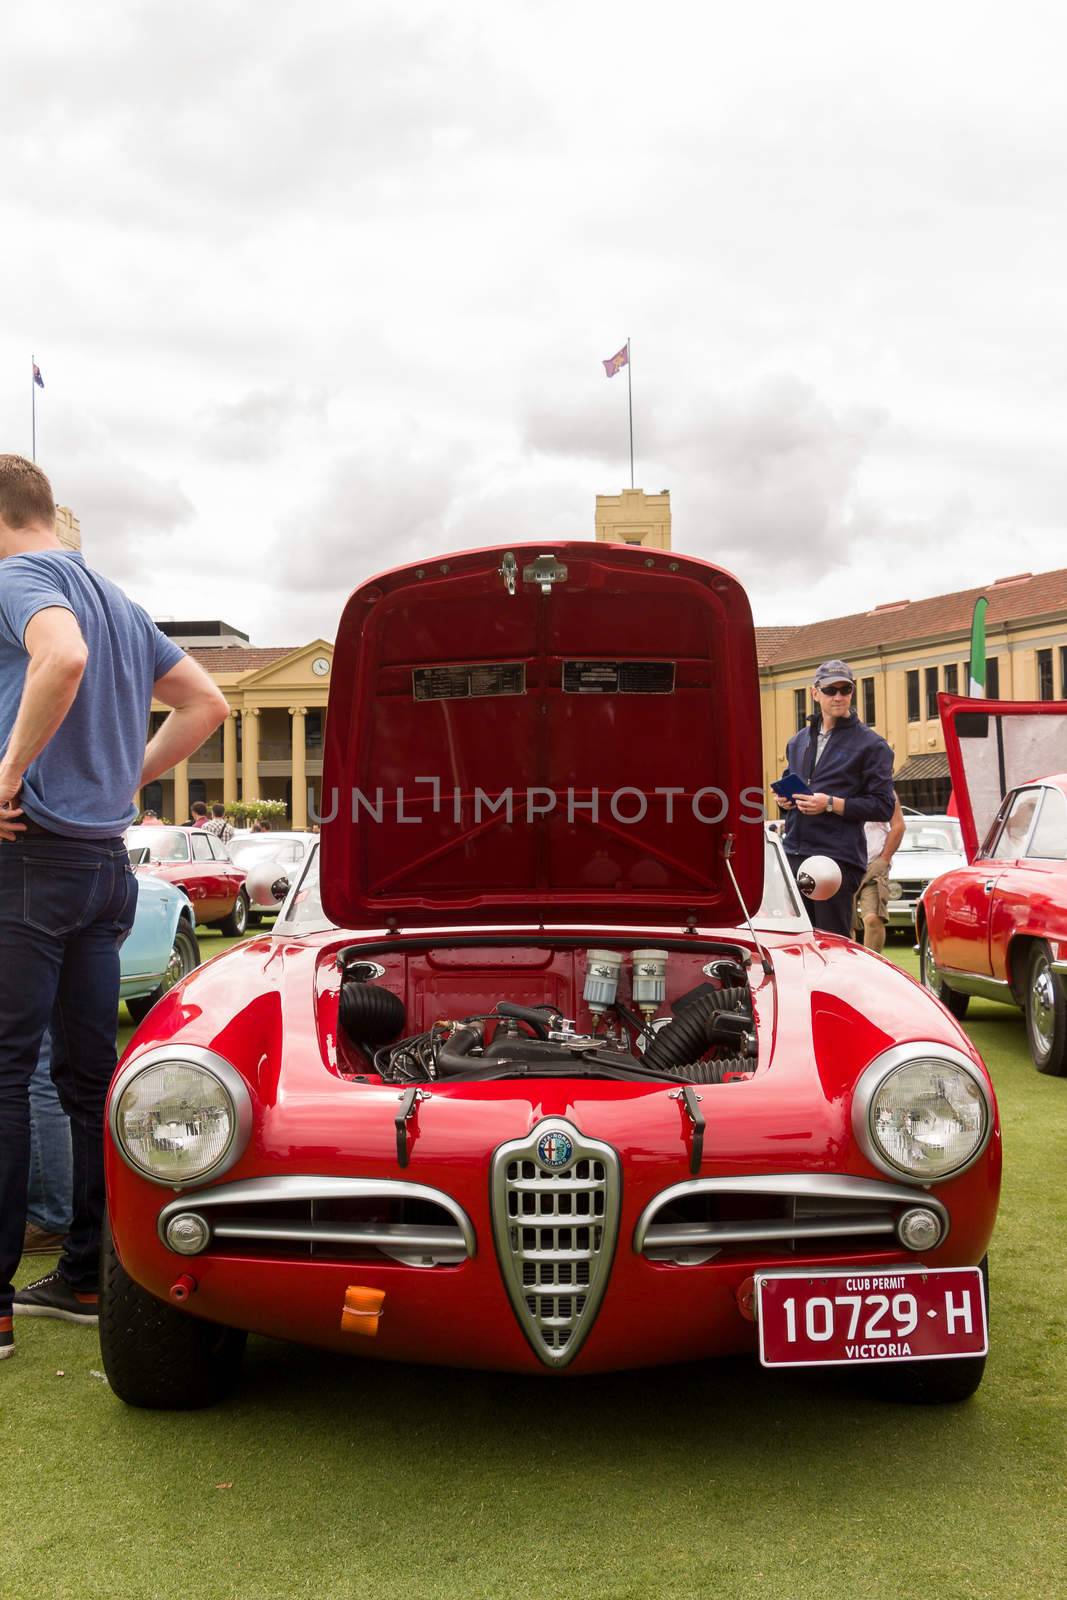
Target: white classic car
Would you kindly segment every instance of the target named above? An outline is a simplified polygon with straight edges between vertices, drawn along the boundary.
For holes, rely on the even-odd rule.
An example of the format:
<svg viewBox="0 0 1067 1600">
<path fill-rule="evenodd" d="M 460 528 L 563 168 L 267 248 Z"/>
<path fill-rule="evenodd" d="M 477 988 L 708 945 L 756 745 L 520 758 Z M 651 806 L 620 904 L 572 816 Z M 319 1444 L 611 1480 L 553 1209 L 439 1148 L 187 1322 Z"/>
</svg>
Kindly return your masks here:
<svg viewBox="0 0 1067 1600">
<path fill-rule="evenodd" d="M 945 815 L 906 815 L 905 834 L 900 846 L 892 859 L 889 875 L 888 927 L 913 928 L 916 906 L 927 884 L 943 873 L 964 865 L 966 861 L 959 821 L 956 817 Z"/>
</svg>

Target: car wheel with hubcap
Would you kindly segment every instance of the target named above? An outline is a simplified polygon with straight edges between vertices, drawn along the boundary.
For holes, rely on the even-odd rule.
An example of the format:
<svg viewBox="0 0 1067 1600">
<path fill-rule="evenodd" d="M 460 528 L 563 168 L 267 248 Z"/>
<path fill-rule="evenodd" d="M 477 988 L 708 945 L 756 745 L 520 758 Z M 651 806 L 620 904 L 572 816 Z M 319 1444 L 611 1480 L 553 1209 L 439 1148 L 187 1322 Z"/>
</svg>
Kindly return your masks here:
<svg viewBox="0 0 1067 1600">
<path fill-rule="evenodd" d="M 216 925 L 225 935 L 240 937 L 247 931 L 249 912 L 249 900 L 243 888 L 238 893 L 232 911 L 224 918 L 219 920 Z"/>
<path fill-rule="evenodd" d="M 101 1251 L 99 1333 L 104 1369 L 113 1392 L 127 1404 L 152 1409 L 192 1410 L 216 1403 L 230 1392 L 238 1378 L 247 1334 L 182 1312 L 148 1294 L 125 1273 L 117 1254 L 106 1218 Z"/>
<path fill-rule="evenodd" d="M 923 986 L 936 996 L 957 1019 L 961 1020 L 966 1016 L 970 997 L 953 990 L 944 982 L 934 956 L 929 937 L 928 929 L 924 925 L 920 938 L 919 960 L 920 980 Z"/>
<path fill-rule="evenodd" d="M 196 935 L 183 919 L 176 928 L 173 946 L 164 975 L 156 989 L 146 996 L 128 998 L 126 1002 L 129 1011 L 135 1022 L 140 1023 L 165 993 L 200 964 L 201 955 Z"/>
<path fill-rule="evenodd" d="M 1052 953 L 1046 942 L 1038 941 L 1031 949 L 1027 969 L 1025 1011 L 1029 1047 L 1035 1067 L 1044 1074 L 1060 1076 L 1067 1074 L 1067 1001 L 1060 980 L 1052 967 Z"/>
</svg>

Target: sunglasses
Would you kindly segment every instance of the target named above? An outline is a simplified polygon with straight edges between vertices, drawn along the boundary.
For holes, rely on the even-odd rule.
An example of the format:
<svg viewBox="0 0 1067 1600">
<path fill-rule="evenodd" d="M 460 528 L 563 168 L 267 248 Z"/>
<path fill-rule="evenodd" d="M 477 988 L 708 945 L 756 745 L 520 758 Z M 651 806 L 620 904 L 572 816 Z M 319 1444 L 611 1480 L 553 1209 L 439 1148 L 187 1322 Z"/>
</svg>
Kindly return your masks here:
<svg viewBox="0 0 1067 1600">
<path fill-rule="evenodd" d="M 821 688 L 820 692 L 827 696 L 850 696 L 853 692 L 854 685 L 847 683 L 836 683 L 826 685 Z"/>
</svg>

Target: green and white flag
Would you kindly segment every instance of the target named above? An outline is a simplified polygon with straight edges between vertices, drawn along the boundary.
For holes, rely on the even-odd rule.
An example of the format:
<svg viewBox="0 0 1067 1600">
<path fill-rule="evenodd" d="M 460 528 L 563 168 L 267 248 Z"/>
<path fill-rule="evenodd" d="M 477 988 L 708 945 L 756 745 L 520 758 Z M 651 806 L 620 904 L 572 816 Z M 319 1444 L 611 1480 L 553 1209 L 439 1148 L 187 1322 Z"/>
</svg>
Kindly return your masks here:
<svg viewBox="0 0 1067 1600">
<path fill-rule="evenodd" d="M 986 687 L 985 616 L 988 604 L 986 597 L 982 596 L 976 600 L 972 620 L 970 662 L 970 679 L 968 692 L 971 697 L 986 697 Z"/>
</svg>

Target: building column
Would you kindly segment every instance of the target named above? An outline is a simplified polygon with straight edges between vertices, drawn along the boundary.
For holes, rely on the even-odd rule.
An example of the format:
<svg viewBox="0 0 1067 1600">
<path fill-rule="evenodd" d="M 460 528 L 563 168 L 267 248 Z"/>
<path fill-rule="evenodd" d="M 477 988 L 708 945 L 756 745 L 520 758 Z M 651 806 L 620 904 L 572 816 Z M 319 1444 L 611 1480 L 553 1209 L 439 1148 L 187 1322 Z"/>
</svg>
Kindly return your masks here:
<svg viewBox="0 0 1067 1600">
<path fill-rule="evenodd" d="M 259 799 L 259 707 L 247 707 L 242 712 L 242 797 L 246 800 Z"/>
<path fill-rule="evenodd" d="M 177 826 L 186 821 L 189 815 L 189 789 L 188 760 L 184 759 L 175 765 L 173 771 L 174 799 L 174 816 L 173 821 Z"/>
<path fill-rule="evenodd" d="M 142 794 L 141 787 L 134 792 L 131 802 L 136 812 L 136 820 L 139 821 L 143 809 Z"/>
<path fill-rule="evenodd" d="M 306 707 L 289 707 L 291 722 L 291 753 L 292 825 L 294 830 L 305 830 L 307 825 L 306 734 Z"/>
<path fill-rule="evenodd" d="M 237 751 L 236 722 L 237 712 L 231 708 L 223 726 L 223 803 L 228 807 L 237 800 Z"/>
</svg>

